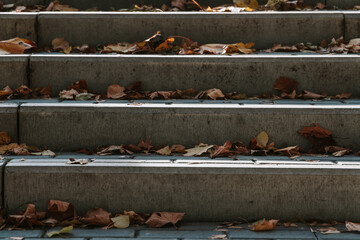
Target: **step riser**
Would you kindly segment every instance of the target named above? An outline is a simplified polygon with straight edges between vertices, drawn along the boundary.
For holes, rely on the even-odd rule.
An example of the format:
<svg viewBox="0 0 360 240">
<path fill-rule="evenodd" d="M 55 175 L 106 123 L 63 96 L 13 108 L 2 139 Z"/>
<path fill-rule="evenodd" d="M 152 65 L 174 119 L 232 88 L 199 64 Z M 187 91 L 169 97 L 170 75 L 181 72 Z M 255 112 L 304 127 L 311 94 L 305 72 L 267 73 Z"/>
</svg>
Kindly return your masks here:
<svg viewBox="0 0 360 240">
<path fill-rule="evenodd" d="M 270 141 L 274 141 L 277 147 L 282 147 L 300 144 L 303 148 L 309 147 L 309 142 L 297 134 L 298 130 L 317 122 L 323 127 L 332 131 L 335 138 L 340 146 L 356 147 L 360 134 L 352 129 L 357 129 L 360 118 L 360 111 L 356 109 L 307 109 L 289 107 L 285 108 L 279 107 L 272 109 L 265 105 L 256 105 L 253 109 L 234 104 L 232 108 L 227 108 L 225 104 L 219 104 L 218 108 L 210 104 L 201 108 L 173 108 L 161 103 L 159 108 L 128 106 L 111 107 L 111 105 L 93 104 L 84 104 L 81 108 L 69 105 L 62 108 L 56 105 L 43 106 L 34 104 L 32 108 L 25 104 L 20 109 L 20 141 L 31 145 L 46 146 L 55 151 L 73 151 L 83 147 L 92 148 L 102 145 L 136 144 L 141 139 L 150 139 L 154 145 L 167 144 L 181 144 L 191 147 L 202 142 L 212 144 L 222 145 L 227 140 L 234 142 L 241 141 L 246 144 L 261 131 L 265 130 L 270 135 Z"/>
<path fill-rule="evenodd" d="M 104 14 L 106 13 L 79 15 L 73 14 L 39 13 L 39 43 L 42 47 L 44 43 L 50 45 L 52 39 L 56 37 L 65 37 L 72 45 L 80 45 L 84 43 L 94 46 L 98 44 L 104 44 L 120 42 L 132 42 L 141 41 L 151 36 L 157 31 L 162 31 L 165 36 L 174 35 L 179 35 L 187 37 L 202 44 L 209 43 L 220 43 L 255 42 L 255 47 L 261 49 L 270 48 L 274 43 L 293 44 L 299 42 L 310 42 L 318 44 L 324 39 L 343 36 L 344 34 L 343 14 L 339 12 L 318 13 L 314 12 L 304 13 L 299 12 L 291 13 L 245 13 L 241 14 L 223 13 L 146 13 L 139 14 L 131 13 Z"/>
<path fill-rule="evenodd" d="M 1 89 L 6 86 L 10 86 L 11 89 L 17 88 L 22 85 L 28 85 L 28 82 L 27 69 L 29 65 L 29 57 L 26 55 L 20 55 L 15 56 L 1 56 L 0 59 L 0 87 Z"/>
<path fill-rule="evenodd" d="M 18 126 L 17 109 L 18 109 L 16 104 L 1 104 L 0 107 L 0 132 L 6 132 L 10 137 L 12 141 L 13 142 L 17 142 L 18 136 Z"/>
<path fill-rule="evenodd" d="M 159 56 L 155 57 L 117 56 L 109 56 L 105 57 L 93 56 L 62 57 L 44 56 L 32 56 L 30 65 L 31 73 L 31 88 L 50 84 L 53 96 L 57 97 L 60 91 L 68 88 L 73 82 L 84 79 L 86 80 L 90 89 L 95 92 L 105 94 L 108 86 L 115 83 L 125 87 L 136 81 L 143 81 L 143 90 L 157 91 L 193 88 L 198 91 L 214 88 L 220 88 L 224 93 L 236 91 L 252 96 L 262 94 L 269 91 L 280 94 L 272 89 L 276 79 L 281 76 L 291 77 L 300 83 L 298 90 L 306 90 L 316 92 L 326 92 L 330 95 L 336 95 L 342 91 L 351 92 L 353 97 L 360 97 L 360 87 L 357 81 L 360 74 L 360 56 L 349 57 L 317 56 L 291 56 L 287 57 L 280 55 L 272 56 L 206 57 L 171 57 Z"/>
<path fill-rule="evenodd" d="M 152 172 L 148 168 L 114 167 L 93 168 L 88 166 L 72 167 L 51 167 L 50 163 L 48 167 L 25 167 L 7 166 L 5 173 L 5 205 L 10 213 L 15 213 L 25 207 L 30 200 L 41 210 L 45 210 L 48 199 L 62 199 L 73 203 L 80 214 L 95 206 L 100 206 L 112 212 L 118 212 L 124 209 L 139 212 L 148 212 L 165 211 L 186 212 L 186 221 L 217 221 L 234 220 L 240 216 L 246 219 L 252 220 L 264 218 L 272 218 L 285 220 L 294 219 L 349 220 L 358 221 L 359 201 L 359 187 L 353 183 L 359 181 L 359 176 L 340 176 L 332 173 L 316 175 L 299 174 L 266 174 L 266 171 L 256 174 L 251 171 L 247 174 L 243 171 L 233 174 L 227 174 L 220 170 L 217 175 L 214 170 L 210 174 L 205 170 L 201 173 L 194 174 L 186 172 L 188 168 L 165 169 L 161 172 Z"/>
<path fill-rule="evenodd" d="M 0 13 L 0 24 L 1 28 L 0 35 L 0 41 L 12 38 L 18 37 L 28 39 L 32 41 L 37 41 L 35 25 L 36 21 L 37 13 L 23 13 L 19 14 L 9 13 Z"/>
</svg>

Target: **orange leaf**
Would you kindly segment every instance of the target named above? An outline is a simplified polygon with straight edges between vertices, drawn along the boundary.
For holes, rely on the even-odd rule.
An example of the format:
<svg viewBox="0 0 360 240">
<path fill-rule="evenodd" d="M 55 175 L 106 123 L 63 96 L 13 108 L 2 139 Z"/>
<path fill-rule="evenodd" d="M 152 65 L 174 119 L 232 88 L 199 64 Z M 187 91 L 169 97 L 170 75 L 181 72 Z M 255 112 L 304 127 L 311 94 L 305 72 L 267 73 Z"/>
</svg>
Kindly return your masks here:
<svg viewBox="0 0 360 240">
<path fill-rule="evenodd" d="M 276 224 L 277 224 L 279 220 L 273 220 L 275 219 L 267 220 L 263 219 L 258 221 L 252 225 L 250 226 L 252 231 L 268 231 L 272 230 L 276 228 Z"/>
<path fill-rule="evenodd" d="M 108 98 L 119 99 L 127 95 L 126 94 L 125 92 L 124 94 L 125 88 L 126 87 L 121 87 L 121 86 L 117 84 L 112 84 L 114 85 L 110 85 L 107 90 L 107 96 Z"/>
<path fill-rule="evenodd" d="M 26 51 L 24 50 L 28 50 L 32 49 L 35 50 L 37 49 L 36 44 L 26 39 L 17 38 L 13 38 L 13 39 L 6 40 L 4 41 L 0 41 L 0 54 L 22 54 Z"/>
<path fill-rule="evenodd" d="M 76 211 L 74 205 L 70 203 L 64 201 L 56 200 L 49 200 L 48 205 L 48 211 L 50 216 L 55 219 L 59 221 L 61 221 L 76 217 Z"/>
<path fill-rule="evenodd" d="M 6 145 L 10 143 L 11 142 L 11 138 L 8 136 L 6 132 L 0 132 L 0 145 Z"/>
<path fill-rule="evenodd" d="M 94 225 L 102 226 L 106 226 L 110 224 L 111 222 L 111 218 L 110 220 L 111 213 L 107 212 L 107 211 L 101 208 L 92 208 L 94 209 L 89 210 L 83 218 L 81 218 L 81 221 L 87 224 Z"/>
</svg>

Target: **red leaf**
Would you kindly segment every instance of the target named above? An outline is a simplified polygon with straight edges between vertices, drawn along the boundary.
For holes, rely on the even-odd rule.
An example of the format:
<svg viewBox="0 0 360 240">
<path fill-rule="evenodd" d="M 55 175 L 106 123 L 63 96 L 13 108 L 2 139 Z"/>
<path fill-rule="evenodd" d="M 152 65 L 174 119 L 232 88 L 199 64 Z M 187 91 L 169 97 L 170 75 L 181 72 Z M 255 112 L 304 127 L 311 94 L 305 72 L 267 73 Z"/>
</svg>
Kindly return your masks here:
<svg viewBox="0 0 360 240">
<path fill-rule="evenodd" d="M 165 212 L 156 212 L 151 215 L 151 217 L 145 223 L 151 227 L 161 227 L 169 223 L 175 224 L 174 225 L 184 217 L 185 213 L 181 213 Z"/>
<path fill-rule="evenodd" d="M 290 78 L 286 77 L 279 77 L 274 84 L 273 88 L 279 90 L 283 93 L 291 94 L 295 89 L 296 92 L 299 82 L 296 81 Z"/>
</svg>

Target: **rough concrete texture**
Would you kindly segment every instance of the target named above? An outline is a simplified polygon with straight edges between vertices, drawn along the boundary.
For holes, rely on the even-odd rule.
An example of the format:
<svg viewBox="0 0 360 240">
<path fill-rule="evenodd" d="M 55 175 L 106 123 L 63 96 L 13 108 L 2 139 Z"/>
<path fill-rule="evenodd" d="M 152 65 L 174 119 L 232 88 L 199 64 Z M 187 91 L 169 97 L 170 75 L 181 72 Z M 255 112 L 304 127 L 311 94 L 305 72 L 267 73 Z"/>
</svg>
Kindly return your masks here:
<svg viewBox="0 0 360 240">
<path fill-rule="evenodd" d="M 344 220 L 359 221 L 359 204 L 357 204 L 360 194 L 358 185 L 353 183 L 359 181 L 359 166 L 346 169 L 342 166 L 325 166 L 321 165 L 309 167 L 306 163 L 302 166 L 288 165 L 283 167 L 272 164 L 261 166 L 254 164 L 240 164 L 236 166 L 232 164 L 179 164 L 175 163 L 149 164 L 122 164 L 110 161 L 106 164 L 93 162 L 83 166 L 65 164 L 68 160 L 64 160 L 36 162 L 36 160 L 12 161 L 7 164 L 5 171 L 5 206 L 11 214 L 23 208 L 30 202 L 35 203 L 39 210 L 46 210 L 48 199 L 59 199 L 72 202 L 80 215 L 95 206 L 100 206 L 111 212 L 120 212 L 124 209 L 140 212 L 170 211 L 177 212 L 186 212 L 185 221 L 214 221 L 235 220 L 240 216 L 249 220 L 255 220 L 263 218 L 272 218 L 286 220 L 295 218 L 299 219 Z"/>
<path fill-rule="evenodd" d="M 313 102 L 294 101 L 289 104 L 274 104 L 268 101 L 254 104 L 246 102 L 220 104 L 214 103 L 203 104 L 181 103 L 168 104 L 164 103 L 101 103 L 97 104 L 89 103 L 35 103 L 23 104 L 20 109 L 19 123 L 20 129 L 20 141 L 31 145 L 46 146 L 55 151 L 72 151 L 83 147 L 92 148 L 102 145 L 136 144 L 141 139 L 150 139 L 155 145 L 166 144 L 182 144 L 189 147 L 202 142 L 221 145 L 227 140 L 234 142 L 239 141 L 246 143 L 260 132 L 264 130 L 270 135 L 270 140 L 275 142 L 277 146 L 290 146 L 299 144 L 304 147 L 309 147 L 309 142 L 297 134 L 302 127 L 317 123 L 323 127 L 332 131 L 339 146 L 358 147 L 357 145 L 360 133 L 353 130 L 358 126 L 360 110 L 358 101 L 347 104 L 336 102 L 325 102 L 325 104 Z"/>
<path fill-rule="evenodd" d="M 0 197 L 1 195 L 0 200 L 1 207 L 2 206 L 4 206 L 3 199 L 3 175 L 5 162 L 2 158 L 2 160 L 0 160 Z M 1 233 L 0 236 L 1 238 Z M 0 121 L 1 123 L 1 119 Z"/>
<path fill-rule="evenodd" d="M 355 11 L 353 12 L 346 12 L 344 13 L 345 19 L 345 37 L 346 41 L 348 41 L 354 38 L 360 38 L 360 15 L 359 11 Z"/>
<path fill-rule="evenodd" d="M 0 103 L 0 132 L 6 132 L 11 138 L 12 142 L 17 142 L 17 132 L 18 134 L 17 126 L 18 122 L 17 121 L 17 108 L 18 110 L 17 104 L 4 103 Z"/>
<path fill-rule="evenodd" d="M 360 55 L 304 55 L 276 54 L 271 55 L 209 56 L 146 56 L 120 55 L 112 56 L 80 55 L 64 56 L 35 55 L 31 56 L 31 87 L 50 85 L 53 91 L 53 95 L 57 97 L 60 91 L 66 89 L 74 82 L 83 79 L 87 81 L 89 88 L 96 92 L 105 94 L 108 86 L 115 83 L 125 87 L 136 81 L 142 81 L 144 90 L 158 91 L 193 88 L 198 91 L 214 88 L 218 88 L 225 92 L 231 92 L 236 91 L 245 93 L 249 96 L 259 95 L 269 91 L 273 91 L 273 85 L 276 79 L 281 76 L 291 77 L 300 83 L 298 90 L 309 90 L 315 92 L 326 92 L 331 95 L 336 95 L 343 91 L 352 93 L 354 97 L 360 97 L 360 87 L 357 81 L 360 71 Z"/>
<path fill-rule="evenodd" d="M 22 85 L 28 85 L 27 76 L 27 70 L 29 58 L 29 55 L 8 55 L 4 56 L 0 56 L 0 87 L 1 89 L 6 86 L 11 86 L 9 87 L 13 89 L 17 88 Z"/>
<path fill-rule="evenodd" d="M 134 12 L 126 13 L 89 13 L 39 13 L 39 43 L 41 47 L 44 43 L 50 45 L 52 39 L 56 37 L 64 37 L 73 45 L 80 45 L 84 43 L 94 46 L 102 44 L 143 41 L 158 31 L 162 31 L 165 36 L 174 35 L 179 35 L 187 37 L 202 44 L 207 43 L 222 43 L 255 42 L 255 47 L 260 49 L 269 48 L 275 43 L 290 44 L 301 42 L 310 42 L 318 44 L 324 39 L 343 36 L 343 16 L 341 12 L 329 11 L 327 12 L 264 12 L 222 13 L 190 12 L 138 13 Z"/>
<path fill-rule="evenodd" d="M 9 39 L 17 37 L 24 38 L 32 41 L 36 41 L 36 31 L 35 27 L 36 17 L 37 13 L 0 13 L 0 24 L 1 28 L 0 35 L 0 41 Z"/>
<path fill-rule="evenodd" d="M 351 9 L 356 5 L 360 5 L 360 0 L 326 0 L 326 3 L 328 7 L 332 7 L 334 6 L 343 9 Z"/>
</svg>

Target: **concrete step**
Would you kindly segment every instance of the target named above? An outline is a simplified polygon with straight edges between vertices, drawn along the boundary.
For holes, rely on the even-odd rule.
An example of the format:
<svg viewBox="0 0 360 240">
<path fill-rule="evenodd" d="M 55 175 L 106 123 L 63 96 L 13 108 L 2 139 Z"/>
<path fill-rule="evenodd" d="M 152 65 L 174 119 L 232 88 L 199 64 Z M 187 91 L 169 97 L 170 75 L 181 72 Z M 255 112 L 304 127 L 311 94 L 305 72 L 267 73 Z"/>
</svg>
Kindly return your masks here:
<svg viewBox="0 0 360 240">
<path fill-rule="evenodd" d="M 237 91 L 245 93 L 249 96 L 259 95 L 269 91 L 273 92 L 273 85 L 276 79 L 281 76 L 291 77 L 300 83 L 298 89 L 316 92 L 326 92 L 331 95 L 338 95 L 342 91 L 351 92 L 353 97 L 360 97 L 360 87 L 357 81 L 360 74 L 360 55 L 353 54 L 349 55 L 289 54 L 262 54 L 227 56 L 216 56 L 206 55 L 200 56 L 130 55 L 61 55 L 38 54 L 30 56 L 30 88 L 50 85 L 53 91 L 53 96 L 58 97 L 58 93 L 70 86 L 73 82 L 85 79 L 93 92 L 106 93 L 108 86 L 115 83 L 125 87 L 136 81 L 142 81 L 144 90 L 158 91 L 193 88 L 198 91 L 214 88 L 218 88 L 225 92 Z M 13 71 L 14 75 L 19 73 Z"/>
<path fill-rule="evenodd" d="M 294 219 L 346 220 L 359 221 L 359 186 L 353 183 L 359 181 L 360 158 L 348 156 L 343 158 L 310 157 L 294 160 L 283 157 L 241 157 L 237 160 L 221 159 L 216 160 L 178 157 L 136 157 L 132 159 L 122 156 L 107 158 L 91 157 L 93 161 L 85 165 L 66 165 L 69 156 L 79 159 L 85 157 L 77 155 L 59 155 L 55 158 L 24 157 L 11 157 L 5 168 L 4 177 L 5 206 L 9 213 L 14 213 L 22 209 L 30 202 L 35 203 L 39 210 L 46 210 L 48 199 L 60 199 L 74 203 L 79 215 L 96 206 L 100 206 L 112 212 L 117 212 L 124 209 L 139 212 L 167 211 L 186 212 L 186 221 L 217 221 L 234 220 L 240 217 L 250 220 L 264 218 L 272 218 L 285 220 Z"/>
<path fill-rule="evenodd" d="M 274 12 L 230 13 L 185 12 L 141 13 L 132 12 L 128 13 L 118 13 L 114 12 L 108 13 L 95 12 L 71 13 L 39 13 L 38 20 L 38 41 L 40 45 L 46 44 L 50 45 L 52 39 L 56 37 L 65 37 L 71 44 L 78 45 L 85 43 L 93 46 L 104 44 L 120 42 L 132 42 L 141 41 L 151 36 L 157 31 L 161 31 L 166 35 L 178 35 L 185 36 L 201 44 L 214 43 L 255 42 L 255 47 L 261 49 L 270 48 L 274 43 L 291 44 L 299 42 L 306 42 L 319 43 L 324 39 L 336 38 L 344 35 L 344 13 L 337 11 L 327 11 L 325 12 Z"/>
<path fill-rule="evenodd" d="M 137 144 L 140 139 L 150 139 L 154 145 L 167 144 L 181 144 L 191 147 L 201 142 L 220 145 L 228 140 L 232 142 L 241 141 L 246 144 L 261 131 L 266 131 L 270 137 L 270 141 L 274 141 L 277 147 L 299 145 L 305 148 L 309 148 L 309 142 L 296 133 L 304 127 L 316 123 L 333 132 L 333 136 L 340 146 L 345 146 L 356 149 L 360 134 L 355 130 L 360 119 L 360 100 L 314 102 L 298 100 L 292 101 L 230 101 L 226 102 L 202 101 L 187 101 L 175 100 L 171 101 L 146 102 L 140 101 L 130 103 L 126 101 L 107 101 L 103 103 L 85 102 L 47 102 L 23 103 L 19 110 L 19 130 L 20 142 L 41 147 L 46 146 L 55 151 L 74 151 L 80 148 L 94 148 L 101 145 Z"/>
<path fill-rule="evenodd" d="M 10 137 L 13 143 L 18 141 L 18 105 L 14 103 L 7 103 L 1 102 L 0 105 L 0 132 L 6 132 Z"/>
<path fill-rule="evenodd" d="M 57 37 L 65 37 L 72 45 L 79 45 L 87 43 L 93 46 L 100 44 L 105 44 L 121 42 L 132 42 L 141 41 L 151 36 L 157 31 L 161 31 L 166 35 L 179 35 L 187 37 L 202 44 L 209 43 L 216 43 L 255 42 L 255 48 L 264 49 L 271 47 L 274 43 L 293 44 L 300 42 L 310 42 L 318 44 L 324 39 L 329 40 L 334 37 L 344 36 L 348 40 L 359 36 L 359 11 L 329 11 L 293 12 L 253 12 L 231 13 L 187 12 L 165 12 L 161 13 L 139 12 L 53 12 L 27 13 L 0 13 L 0 21 L 5 30 L 1 31 L 0 39 L 6 39 L 18 36 L 27 38 L 37 42 L 42 48 L 44 44 L 51 45 L 51 40 Z"/>
</svg>

